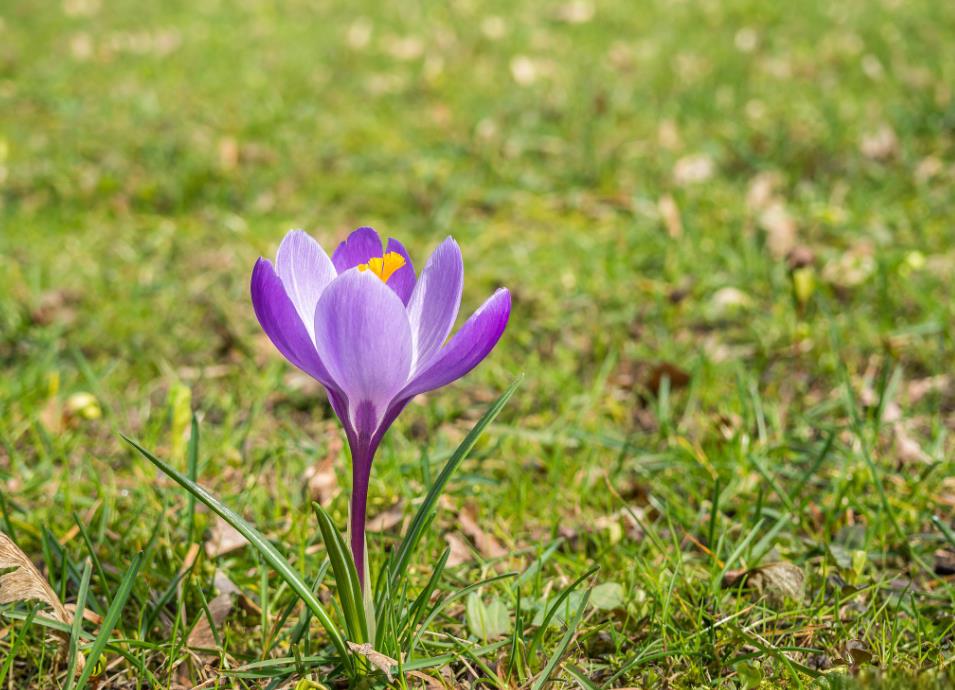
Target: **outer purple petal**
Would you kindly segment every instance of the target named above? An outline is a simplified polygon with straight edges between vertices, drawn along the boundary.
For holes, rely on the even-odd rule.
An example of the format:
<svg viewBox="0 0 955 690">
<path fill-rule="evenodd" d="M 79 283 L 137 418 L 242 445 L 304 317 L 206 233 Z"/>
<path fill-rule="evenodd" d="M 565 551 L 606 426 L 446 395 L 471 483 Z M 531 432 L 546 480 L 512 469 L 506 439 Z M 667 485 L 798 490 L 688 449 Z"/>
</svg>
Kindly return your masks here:
<svg viewBox="0 0 955 690">
<path fill-rule="evenodd" d="M 393 238 L 389 238 L 385 251 L 388 252 L 396 252 L 405 258 L 405 265 L 401 268 L 394 272 L 387 282 L 388 286 L 392 288 L 401 299 L 404 304 L 407 305 L 416 283 L 416 276 L 412 262 L 407 252 L 402 244 Z"/>
<path fill-rule="evenodd" d="M 332 261 L 339 274 L 362 263 L 367 263 L 370 258 L 382 256 L 382 242 L 376 231 L 369 227 L 360 227 L 351 233 L 346 240 L 339 244 L 332 257 Z"/>
<path fill-rule="evenodd" d="M 433 356 L 443 345 L 454 324 L 460 304 L 463 285 L 463 262 L 460 249 L 452 237 L 448 237 L 433 253 L 421 273 L 408 304 L 408 315 L 411 326 L 415 352 L 413 372 L 418 373 L 428 366 Z"/>
<path fill-rule="evenodd" d="M 264 331 L 286 359 L 331 390 L 336 390 L 335 382 L 323 364 L 310 335 L 287 293 L 282 281 L 268 260 L 260 258 L 255 265 L 251 281 L 251 295 L 255 313 Z"/>
<path fill-rule="evenodd" d="M 380 421 L 393 397 L 408 381 L 412 355 L 411 335 L 406 310 L 397 295 L 373 273 L 350 270 L 342 274 L 328 286 L 319 301 L 315 315 L 315 341 L 319 356 L 348 401 L 349 420 L 360 436 L 370 431 L 365 423 L 360 430 L 357 423 L 368 419 L 367 404 L 373 406 L 375 418 Z"/>
<path fill-rule="evenodd" d="M 275 269 L 310 336 L 314 341 L 314 314 L 319 298 L 326 287 L 337 275 L 336 269 L 323 249 L 311 236 L 300 230 L 293 230 L 286 235 L 279 247 L 276 258 Z"/>
<path fill-rule="evenodd" d="M 503 288 L 496 291 L 467 321 L 448 343 L 420 373 L 416 374 L 413 378 L 397 396 L 396 409 L 416 395 L 448 384 L 465 375 L 485 358 L 498 342 L 507 324 L 511 308 L 511 298 L 508 290 Z"/>
</svg>

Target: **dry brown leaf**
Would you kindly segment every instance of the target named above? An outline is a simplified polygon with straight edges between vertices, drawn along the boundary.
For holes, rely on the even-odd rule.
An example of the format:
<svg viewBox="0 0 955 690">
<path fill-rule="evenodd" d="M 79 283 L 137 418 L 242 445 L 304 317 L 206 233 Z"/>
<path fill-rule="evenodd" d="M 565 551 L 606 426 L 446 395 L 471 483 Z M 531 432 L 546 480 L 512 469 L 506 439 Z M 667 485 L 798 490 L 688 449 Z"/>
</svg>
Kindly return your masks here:
<svg viewBox="0 0 955 690">
<path fill-rule="evenodd" d="M 751 212 L 759 212 L 764 210 L 773 202 L 776 190 L 781 181 L 779 173 L 769 171 L 757 174 L 751 181 L 747 192 L 746 201 L 746 205 Z"/>
<path fill-rule="evenodd" d="M 906 425 L 901 422 L 897 422 L 893 426 L 895 445 L 898 455 L 899 460 L 904 464 L 919 463 L 929 463 L 931 459 L 918 442 L 909 433 Z"/>
<path fill-rule="evenodd" d="M 768 205 L 759 217 L 759 224 L 766 233 L 766 245 L 773 257 L 778 260 L 784 259 L 796 245 L 797 237 L 797 230 L 795 221 L 782 201 L 776 200 Z"/>
<path fill-rule="evenodd" d="M 309 498 L 324 507 L 328 507 L 340 491 L 335 470 L 335 461 L 341 448 L 341 439 L 337 436 L 332 436 L 335 442 L 330 442 L 329 452 L 324 459 L 308 468 L 304 475 L 307 485 Z"/>
<path fill-rule="evenodd" d="M 205 549 L 206 553 L 209 558 L 215 558 L 229 553 L 245 546 L 248 542 L 237 530 L 220 517 L 217 516 L 211 530 L 211 537 L 205 544 Z"/>
<path fill-rule="evenodd" d="M 446 687 L 442 682 L 435 678 L 419 671 L 406 671 L 406 675 L 419 679 L 429 688 L 436 690 L 442 690 Z"/>
<path fill-rule="evenodd" d="M 724 587 L 736 587 L 743 584 L 752 588 L 774 601 L 784 601 L 787 597 L 801 602 L 805 595 L 805 577 L 802 569 L 790 562 L 781 561 L 750 569 L 732 570 L 725 573 L 722 583 Z"/>
<path fill-rule="evenodd" d="M 801 568 L 789 562 L 782 561 L 752 569 L 749 573 L 749 582 L 756 590 L 774 600 L 784 600 L 788 598 L 797 601 L 803 601 L 805 593 L 805 576 Z"/>
<path fill-rule="evenodd" d="M 712 158 L 705 154 L 693 154 L 680 158 L 676 163 L 673 170 L 674 182 L 681 187 L 697 183 L 703 182 L 711 178 L 715 170 L 715 168 Z"/>
<path fill-rule="evenodd" d="M 593 3 L 586 0 L 571 0 L 558 7 L 557 14 L 557 18 L 561 21 L 570 24 L 583 24 L 591 21 L 595 14 L 595 8 Z"/>
<path fill-rule="evenodd" d="M 674 390 L 685 387 L 690 381 L 690 374 L 675 364 L 668 362 L 660 362 L 653 367 L 649 372 L 644 383 L 646 387 L 656 395 L 660 391 L 664 378 L 669 379 L 669 390 Z"/>
<path fill-rule="evenodd" d="M 392 679 L 392 670 L 398 666 L 398 661 L 376 651 L 370 643 L 359 644 L 349 641 L 347 643 L 351 651 L 357 654 L 364 656 L 371 664 L 384 673 L 390 682 Z"/>
<path fill-rule="evenodd" d="M 661 219 L 668 234 L 672 238 L 678 238 L 682 236 L 683 232 L 681 218 L 679 208 L 675 201 L 671 195 L 663 195 L 658 202 L 658 209 Z"/>
<path fill-rule="evenodd" d="M 955 575 L 955 550 L 949 549 L 939 549 L 934 552 L 934 573 L 941 576 L 946 576 Z"/>
<path fill-rule="evenodd" d="M 377 532 L 385 532 L 401 523 L 404 514 L 402 501 L 399 501 L 389 508 L 368 520 L 366 527 L 366 531 Z"/>
<path fill-rule="evenodd" d="M 460 536 L 455 533 L 448 533 L 444 535 L 445 540 L 450 548 L 450 552 L 447 564 L 450 568 L 472 560 L 472 553 L 466 543 Z"/>
<path fill-rule="evenodd" d="M 45 603 L 52 609 L 56 620 L 67 625 L 71 624 L 72 618 L 46 580 L 20 548 L 4 533 L 0 530 L 0 570 L 13 569 L 0 576 L 0 605 L 19 601 L 36 600 Z"/>
<path fill-rule="evenodd" d="M 508 554 L 507 550 L 491 535 L 482 530 L 477 523 L 476 509 L 472 503 L 462 508 L 458 515 L 458 522 L 462 531 L 473 540 L 479 552 L 486 558 L 500 558 Z"/>
<path fill-rule="evenodd" d="M 951 377 L 946 374 L 940 374 L 935 376 L 914 380 L 908 383 L 906 387 L 910 403 L 916 403 L 930 393 L 939 392 L 945 393 L 951 391 Z"/>
<path fill-rule="evenodd" d="M 860 145 L 860 150 L 864 156 L 873 160 L 883 161 L 893 157 L 899 152 L 899 144 L 897 136 L 893 129 L 888 125 L 883 123 L 878 129 L 863 136 Z"/>
<path fill-rule="evenodd" d="M 845 645 L 845 652 L 844 657 L 846 662 L 855 669 L 861 666 L 872 662 L 873 654 L 865 643 L 859 640 L 848 640 Z"/>
</svg>

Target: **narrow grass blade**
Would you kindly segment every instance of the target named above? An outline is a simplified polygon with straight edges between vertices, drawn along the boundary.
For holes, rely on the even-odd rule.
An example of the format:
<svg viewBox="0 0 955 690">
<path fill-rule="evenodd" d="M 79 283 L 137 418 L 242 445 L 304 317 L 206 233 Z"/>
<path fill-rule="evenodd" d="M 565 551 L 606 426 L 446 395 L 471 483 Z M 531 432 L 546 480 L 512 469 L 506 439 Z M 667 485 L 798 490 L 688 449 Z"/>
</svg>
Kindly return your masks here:
<svg viewBox="0 0 955 690">
<path fill-rule="evenodd" d="M 200 436 L 198 421 L 194 412 L 191 421 L 190 437 L 187 452 L 187 476 L 192 482 L 197 482 L 198 470 L 199 444 Z M 195 516 L 196 498 L 191 492 L 188 497 L 187 510 L 187 543 L 190 544 L 194 542 L 195 522 Z"/>
<path fill-rule="evenodd" d="M 585 580 L 593 575 L 599 570 L 599 566 L 594 566 L 578 578 L 564 589 L 557 598 L 555 602 L 548 610 L 542 620 L 542 622 L 532 639 L 528 651 L 528 657 L 532 658 L 543 637 L 551 620 L 573 591 Z M 587 596 L 589 599 L 589 592 Z"/>
<path fill-rule="evenodd" d="M 308 586 L 275 547 L 257 530 L 237 514 L 203 488 L 180 473 L 127 437 L 122 437 L 150 462 L 192 494 L 202 503 L 222 518 L 244 536 L 307 605 L 322 625 L 339 654 L 349 674 L 354 673 L 354 661 L 341 634 L 321 604 Z"/>
<path fill-rule="evenodd" d="M 587 676 L 583 670 L 574 665 L 571 664 L 564 667 L 568 674 L 585 690 L 599 690 L 598 686 L 593 683 Z"/>
<path fill-rule="evenodd" d="M 20 634 L 16 636 L 15 640 L 10 646 L 8 650 L 7 655 L 0 670 L 0 687 L 2 687 L 5 680 L 16 657 L 20 647 L 23 641 L 27 636 L 35 616 L 36 610 L 32 608 L 25 619 L 24 625 L 21 628 Z"/>
<path fill-rule="evenodd" d="M 74 511 L 73 515 L 74 521 L 79 530 L 90 557 L 94 566 L 101 585 L 107 596 L 107 598 L 111 596 L 109 585 L 105 572 L 99 559 L 96 554 L 94 546 L 86 527 Z"/>
<path fill-rule="evenodd" d="M 418 595 L 410 608 L 407 618 L 407 628 L 402 631 L 402 635 L 407 637 L 409 640 L 414 633 L 423 615 L 429 601 L 443 573 L 450 555 L 450 547 L 447 547 L 439 558 L 437 563 L 428 582 Z"/>
<path fill-rule="evenodd" d="M 65 690 L 72 690 L 75 672 L 80 654 L 79 647 L 80 637 L 82 633 L 82 622 L 93 568 L 91 560 L 87 559 L 85 563 L 84 569 L 74 611 L 69 646 L 69 661 L 66 679 Z"/>
<path fill-rule="evenodd" d="M 565 634 L 549 658 L 543 670 L 532 686 L 532 690 L 540 690 L 549 681 L 550 677 L 576 633 L 582 619 L 590 598 L 590 590 L 586 590 L 580 604 L 573 618 L 568 624 Z"/>
<path fill-rule="evenodd" d="M 405 572 L 411 557 L 422 535 L 424 527 L 434 509 L 440 495 L 454 471 L 468 455 L 485 429 L 498 415 L 521 383 L 523 375 L 513 382 L 510 386 L 488 409 L 482 417 L 474 426 L 449 459 L 431 487 L 424 501 L 415 515 L 407 532 L 396 552 L 396 557 L 391 562 L 391 579 L 393 584 Z"/>
<path fill-rule="evenodd" d="M 123 577 L 101 625 L 99 632 L 94 640 L 89 652 L 85 666 L 76 685 L 77 690 L 83 690 L 100 656 L 108 643 L 113 630 L 120 618 L 124 606 L 131 592 L 143 558 L 143 552 L 138 552 Z"/>
</svg>

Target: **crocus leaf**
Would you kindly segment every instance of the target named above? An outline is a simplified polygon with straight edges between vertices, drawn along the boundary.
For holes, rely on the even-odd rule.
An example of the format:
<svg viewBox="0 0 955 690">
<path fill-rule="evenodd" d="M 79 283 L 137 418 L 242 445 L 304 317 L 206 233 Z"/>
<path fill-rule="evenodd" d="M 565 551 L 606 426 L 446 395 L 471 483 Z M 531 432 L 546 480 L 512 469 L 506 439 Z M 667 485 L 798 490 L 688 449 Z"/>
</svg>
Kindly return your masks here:
<svg viewBox="0 0 955 690">
<path fill-rule="evenodd" d="M 126 436 L 121 436 L 150 462 L 192 494 L 197 499 L 239 531 L 305 603 L 325 629 L 347 670 L 354 672 L 354 663 L 341 634 L 311 589 L 267 538 L 237 514 L 199 485 L 186 477 Z"/>
<path fill-rule="evenodd" d="M 532 690 L 541 690 L 548 682 L 552 673 L 576 634 L 577 629 L 581 622 L 585 611 L 587 607 L 590 594 L 589 590 L 584 593 L 582 600 L 577 608 L 572 620 L 569 623 L 566 631 L 561 640 L 552 653 L 540 675 L 537 678 L 532 686 Z"/>
<path fill-rule="evenodd" d="M 143 560 L 143 552 L 137 553 L 123 577 L 102 623 L 99 631 L 89 651 L 86 664 L 76 684 L 76 690 L 83 690 L 93 671 L 97 666 L 97 662 L 109 641 L 111 633 L 119 621 L 122 611 L 135 583 L 139 568 Z M 77 615 L 83 616 L 78 610 Z"/>
<path fill-rule="evenodd" d="M 430 518 L 440 495 L 454 471 L 467 456 L 473 448 L 484 429 L 496 418 L 521 383 L 523 375 L 515 380 L 505 392 L 492 404 L 481 418 L 474 426 L 454 452 L 435 481 L 413 519 L 405 536 L 397 550 L 395 558 L 391 562 L 391 579 L 393 585 L 405 573 L 409 560 L 421 537 L 425 524 Z"/>
<path fill-rule="evenodd" d="M 313 501 L 313 507 L 316 513 L 328 557 L 334 574 L 340 601 L 351 640 L 360 644 L 367 642 L 369 637 L 362 592 L 353 558 L 334 522 L 325 510 L 317 503 Z"/>
</svg>

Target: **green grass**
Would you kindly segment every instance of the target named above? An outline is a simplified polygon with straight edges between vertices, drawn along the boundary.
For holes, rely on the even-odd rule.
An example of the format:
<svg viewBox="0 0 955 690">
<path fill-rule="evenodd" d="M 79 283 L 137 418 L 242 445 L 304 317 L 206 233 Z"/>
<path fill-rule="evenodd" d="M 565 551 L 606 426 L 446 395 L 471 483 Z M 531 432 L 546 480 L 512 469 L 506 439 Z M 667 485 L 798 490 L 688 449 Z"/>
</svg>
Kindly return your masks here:
<svg viewBox="0 0 955 690">
<path fill-rule="evenodd" d="M 447 233 L 459 239 L 467 267 L 464 314 L 500 284 L 514 294 L 514 311 L 502 344 L 473 375 L 408 407 L 380 450 L 371 482 L 371 516 L 401 502 L 406 527 L 434 476 L 489 403 L 523 371 L 524 383 L 449 484 L 412 565 L 412 595 L 425 586 L 449 538 L 472 549 L 472 560 L 448 567 L 437 586 L 442 597 L 497 574 L 519 573 L 477 589 L 489 619 L 475 624 L 479 602 L 462 595 L 437 614 L 420 652 L 443 663 L 420 671 L 451 687 L 757 687 L 944 687 L 955 681 L 955 586 L 934 559 L 953 553 L 955 407 L 952 278 L 955 273 L 955 4 L 935 1 L 639 2 L 558 3 L 458 1 L 442 4 L 352 2 L 6 0 L 0 17 L 0 524 L 37 563 L 65 602 L 75 602 L 87 574 L 86 608 L 105 619 L 118 598 L 122 610 L 95 670 L 105 687 L 191 687 L 226 669 L 329 647 L 317 622 L 295 630 L 303 614 L 290 589 L 247 548 L 184 566 L 191 540 L 208 541 L 214 520 L 181 490 L 121 441 L 124 433 L 185 473 L 192 409 L 202 424 L 197 480 L 274 541 L 308 583 L 325 560 L 304 473 L 331 454 L 341 491 L 328 511 L 344 527 L 349 470 L 333 415 L 318 386 L 288 366 L 260 332 L 247 293 L 256 257 L 272 255 L 286 229 L 303 226 L 328 248 L 363 223 L 404 240 L 418 266 Z M 62 688 L 71 658 L 37 622 L 43 613 L 21 603 L 0 610 L 0 678 L 16 688 Z M 189 630 L 212 608 L 217 572 L 242 591 L 208 653 L 188 649 Z M 373 572 L 401 541 L 401 523 L 369 538 Z M 508 554 L 487 559 L 457 516 L 462 510 Z M 792 563 L 805 575 L 804 596 L 783 596 L 780 565 Z M 72 641 L 87 654 L 105 624 L 85 622 Z M 259 678 L 221 676 L 219 688 L 267 687 Z M 291 669 L 331 683 L 329 667 Z M 335 583 L 329 573 L 317 592 L 329 604 Z M 556 608 L 560 593 L 598 565 Z"/>
</svg>

